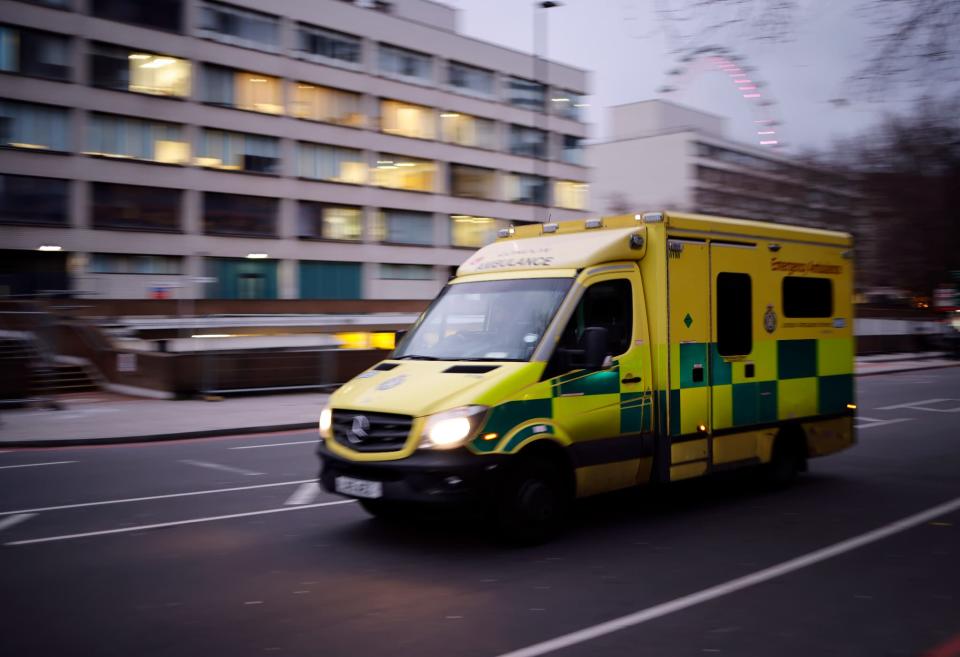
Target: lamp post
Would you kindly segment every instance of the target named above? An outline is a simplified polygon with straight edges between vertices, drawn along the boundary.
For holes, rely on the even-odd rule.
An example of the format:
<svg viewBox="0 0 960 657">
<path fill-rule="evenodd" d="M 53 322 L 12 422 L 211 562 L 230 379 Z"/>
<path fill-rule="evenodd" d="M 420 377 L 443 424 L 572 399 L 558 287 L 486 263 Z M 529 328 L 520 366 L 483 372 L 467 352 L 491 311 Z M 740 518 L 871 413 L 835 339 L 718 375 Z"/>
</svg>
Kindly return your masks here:
<svg viewBox="0 0 960 657">
<path fill-rule="evenodd" d="M 546 56 L 547 46 L 547 21 L 546 10 L 562 6 L 562 3 L 552 0 L 541 0 L 533 4 L 534 14 L 534 79 L 535 85 L 542 85 L 543 93 L 543 106 L 537 115 L 536 125 L 541 131 L 544 137 L 544 151 L 536 163 L 536 173 L 544 183 L 544 187 L 541 202 L 535 204 L 535 208 L 544 207 L 549 207 L 548 199 L 550 190 L 547 178 L 546 163 L 550 153 L 550 148 L 547 115 L 550 109 L 548 76 Z"/>
</svg>

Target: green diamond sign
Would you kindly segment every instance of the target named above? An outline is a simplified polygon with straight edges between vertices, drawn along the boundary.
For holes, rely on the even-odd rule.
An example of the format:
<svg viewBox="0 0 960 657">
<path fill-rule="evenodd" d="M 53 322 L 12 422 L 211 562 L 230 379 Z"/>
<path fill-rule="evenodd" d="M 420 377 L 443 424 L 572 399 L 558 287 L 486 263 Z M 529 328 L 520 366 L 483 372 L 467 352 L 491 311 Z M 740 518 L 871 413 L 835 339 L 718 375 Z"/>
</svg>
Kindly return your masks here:
<svg viewBox="0 0 960 657">
<path fill-rule="evenodd" d="M 689 313 L 687 313 L 683 319 L 683 322 L 688 329 L 689 329 L 693 322 L 693 319 Z"/>
</svg>

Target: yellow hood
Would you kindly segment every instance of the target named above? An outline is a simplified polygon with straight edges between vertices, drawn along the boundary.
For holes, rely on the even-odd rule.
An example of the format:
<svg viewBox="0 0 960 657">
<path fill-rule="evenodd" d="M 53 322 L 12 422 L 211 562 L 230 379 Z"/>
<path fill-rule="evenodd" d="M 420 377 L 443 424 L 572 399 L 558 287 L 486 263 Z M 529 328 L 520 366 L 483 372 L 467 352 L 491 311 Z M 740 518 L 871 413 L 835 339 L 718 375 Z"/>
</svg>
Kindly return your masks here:
<svg viewBox="0 0 960 657">
<path fill-rule="evenodd" d="M 331 396 L 330 405 L 335 408 L 402 414 L 419 417 L 460 406 L 475 404 L 492 405 L 521 388 L 536 382 L 543 368 L 544 363 L 510 362 L 412 361 L 384 361 L 398 365 L 389 371 L 368 370 L 345 384 Z M 482 373 L 466 373 L 446 372 L 453 367 L 492 367 L 489 371 Z"/>
</svg>

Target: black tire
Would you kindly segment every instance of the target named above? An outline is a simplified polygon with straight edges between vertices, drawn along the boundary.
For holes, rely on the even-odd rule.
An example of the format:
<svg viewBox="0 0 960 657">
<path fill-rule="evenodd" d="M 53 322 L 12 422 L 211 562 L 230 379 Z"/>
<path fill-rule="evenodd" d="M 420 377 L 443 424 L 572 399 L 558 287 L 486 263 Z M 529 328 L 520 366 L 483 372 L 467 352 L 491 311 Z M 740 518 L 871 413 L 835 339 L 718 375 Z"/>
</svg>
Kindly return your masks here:
<svg viewBox="0 0 960 657">
<path fill-rule="evenodd" d="M 806 453 L 804 436 L 800 430 L 782 429 L 775 439 L 770 463 L 765 466 L 765 483 L 775 488 L 785 487 L 793 483 L 801 472 L 806 471 Z"/>
<path fill-rule="evenodd" d="M 399 521 L 407 515 L 407 508 L 401 503 L 394 501 L 379 499 L 359 499 L 358 501 L 361 507 L 369 514 L 378 520 L 391 521 Z"/>
<path fill-rule="evenodd" d="M 544 460 L 528 460 L 519 464 L 506 476 L 497 501 L 495 518 L 500 537 L 510 543 L 521 544 L 534 544 L 542 542 L 555 535 L 560 531 L 567 516 L 571 500 L 571 493 L 563 475 L 563 471 L 557 464 Z"/>
</svg>

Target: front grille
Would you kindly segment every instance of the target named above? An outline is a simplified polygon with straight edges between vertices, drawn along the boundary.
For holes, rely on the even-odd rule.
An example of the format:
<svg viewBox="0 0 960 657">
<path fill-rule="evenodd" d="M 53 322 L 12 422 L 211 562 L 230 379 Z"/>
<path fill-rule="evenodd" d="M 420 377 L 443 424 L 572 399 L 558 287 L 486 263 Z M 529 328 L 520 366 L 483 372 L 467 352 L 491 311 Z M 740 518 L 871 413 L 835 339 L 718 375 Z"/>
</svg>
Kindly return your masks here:
<svg viewBox="0 0 960 657">
<path fill-rule="evenodd" d="M 335 409 L 333 413 L 332 422 L 333 437 L 340 444 L 358 452 L 374 452 L 397 451 L 403 447 L 410 433 L 413 421 L 411 416 Z"/>
</svg>

